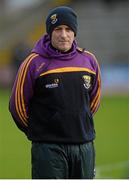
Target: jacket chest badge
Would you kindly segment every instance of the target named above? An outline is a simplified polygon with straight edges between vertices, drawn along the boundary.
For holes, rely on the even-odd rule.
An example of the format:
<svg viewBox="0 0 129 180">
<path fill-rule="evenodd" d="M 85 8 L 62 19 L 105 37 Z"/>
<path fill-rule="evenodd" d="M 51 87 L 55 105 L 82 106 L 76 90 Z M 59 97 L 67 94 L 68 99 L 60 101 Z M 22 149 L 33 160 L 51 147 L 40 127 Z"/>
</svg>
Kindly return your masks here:
<svg viewBox="0 0 129 180">
<path fill-rule="evenodd" d="M 57 78 L 53 80 L 53 82 L 45 85 L 46 88 L 55 88 L 59 86 L 59 79 Z"/>
<path fill-rule="evenodd" d="M 84 82 L 84 86 L 87 90 L 88 89 L 91 87 L 91 76 L 87 75 L 85 75 L 82 77 Z"/>
</svg>

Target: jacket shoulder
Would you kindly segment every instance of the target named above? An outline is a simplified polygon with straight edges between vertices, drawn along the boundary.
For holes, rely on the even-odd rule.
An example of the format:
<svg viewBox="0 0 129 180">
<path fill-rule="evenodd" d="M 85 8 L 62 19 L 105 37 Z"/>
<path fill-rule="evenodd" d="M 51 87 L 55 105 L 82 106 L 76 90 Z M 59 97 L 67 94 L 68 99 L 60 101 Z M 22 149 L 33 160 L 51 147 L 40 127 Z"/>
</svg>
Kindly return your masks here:
<svg viewBox="0 0 129 180">
<path fill-rule="evenodd" d="M 81 54 L 87 58 L 85 59 L 89 59 L 90 63 L 94 66 L 99 66 L 99 65 L 98 61 L 96 57 L 92 52 L 88 51 L 84 48 L 77 47 L 77 51 L 81 53 L 83 53 Z"/>
<path fill-rule="evenodd" d="M 39 55 L 35 53 L 31 53 L 24 59 L 22 64 L 25 63 L 27 64 L 31 62 L 39 56 Z"/>
<path fill-rule="evenodd" d="M 82 52 L 80 53 L 84 53 L 82 54 L 90 58 L 91 59 L 92 59 L 96 62 L 97 61 L 96 57 L 92 52 L 88 51 L 84 48 L 77 47 L 77 51 Z"/>
<path fill-rule="evenodd" d="M 85 50 L 85 48 L 78 47 L 76 48 L 78 52 L 83 53 Z"/>
<path fill-rule="evenodd" d="M 77 51 L 84 54 L 84 55 L 88 55 L 87 56 L 95 58 L 95 55 L 89 51 L 88 52 L 85 48 L 77 47 Z"/>
<path fill-rule="evenodd" d="M 84 50 L 85 55 L 86 55 L 94 59 L 96 59 L 95 55 L 91 52 L 86 50 Z"/>
</svg>

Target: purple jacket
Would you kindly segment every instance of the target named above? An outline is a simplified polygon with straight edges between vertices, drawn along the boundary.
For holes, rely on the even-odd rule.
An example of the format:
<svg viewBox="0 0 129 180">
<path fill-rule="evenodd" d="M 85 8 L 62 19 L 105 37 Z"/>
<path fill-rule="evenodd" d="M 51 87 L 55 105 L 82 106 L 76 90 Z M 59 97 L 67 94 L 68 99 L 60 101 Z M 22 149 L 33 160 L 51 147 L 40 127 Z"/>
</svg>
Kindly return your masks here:
<svg viewBox="0 0 129 180">
<path fill-rule="evenodd" d="M 83 51 L 82 49 L 77 47 L 77 43 L 74 41 L 71 52 L 66 53 L 62 53 L 55 49 L 51 47 L 49 36 L 46 34 L 38 41 L 33 49 L 31 54 L 25 59 L 21 65 L 17 74 L 15 82 L 13 87 L 9 105 L 9 109 L 15 122 L 20 129 L 26 133 L 29 139 L 33 141 L 62 142 L 79 143 L 88 141 L 93 140 L 95 136 L 93 119 L 93 115 L 97 110 L 99 106 L 100 102 L 101 87 L 100 72 L 99 66 L 95 57 L 93 54 L 87 51 Z M 69 127 L 67 131 L 65 131 L 66 127 Z M 61 132 L 58 132 L 59 128 Z M 49 119 L 53 119 L 53 121 Z M 79 126 L 79 130 L 77 129 Z"/>
</svg>

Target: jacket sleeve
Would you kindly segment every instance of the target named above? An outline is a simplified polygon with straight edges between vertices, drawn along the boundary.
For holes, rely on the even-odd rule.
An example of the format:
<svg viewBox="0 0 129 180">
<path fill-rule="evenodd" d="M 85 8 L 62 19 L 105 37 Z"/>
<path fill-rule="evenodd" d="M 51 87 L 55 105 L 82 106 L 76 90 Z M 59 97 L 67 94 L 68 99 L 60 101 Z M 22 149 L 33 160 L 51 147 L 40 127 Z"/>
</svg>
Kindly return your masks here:
<svg viewBox="0 0 129 180">
<path fill-rule="evenodd" d="M 33 53 L 29 55 L 21 65 L 18 71 L 14 84 L 11 94 L 11 95 L 9 103 L 9 110 L 15 122 L 19 129 L 26 133 L 27 132 L 28 122 L 28 110 L 29 102 L 33 94 L 34 77 L 33 73 L 32 60 L 38 56 L 37 54 Z"/>
<path fill-rule="evenodd" d="M 100 105 L 101 93 L 101 77 L 100 68 L 98 62 L 96 58 L 92 53 L 88 52 L 88 53 L 90 57 L 93 68 L 96 74 L 95 73 L 95 78 L 93 83 L 91 92 L 90 93 L 90 107 L 92 115 L 94 115 L 97 111 Z"/>
</svg>

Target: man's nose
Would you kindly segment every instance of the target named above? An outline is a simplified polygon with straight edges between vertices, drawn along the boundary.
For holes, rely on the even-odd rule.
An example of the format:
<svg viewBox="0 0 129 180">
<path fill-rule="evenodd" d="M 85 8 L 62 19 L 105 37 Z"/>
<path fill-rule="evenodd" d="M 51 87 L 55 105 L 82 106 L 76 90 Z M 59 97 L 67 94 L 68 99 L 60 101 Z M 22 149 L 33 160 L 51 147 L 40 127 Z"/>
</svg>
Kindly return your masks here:
<svg viewBox="0 0 129 180">
<path fill-rule="evenodd" d="M 66 37 L 67 35 L 66 30 L 62 30 L 61 35 L 63 36 L 61 37 Z"/>
</svg>

